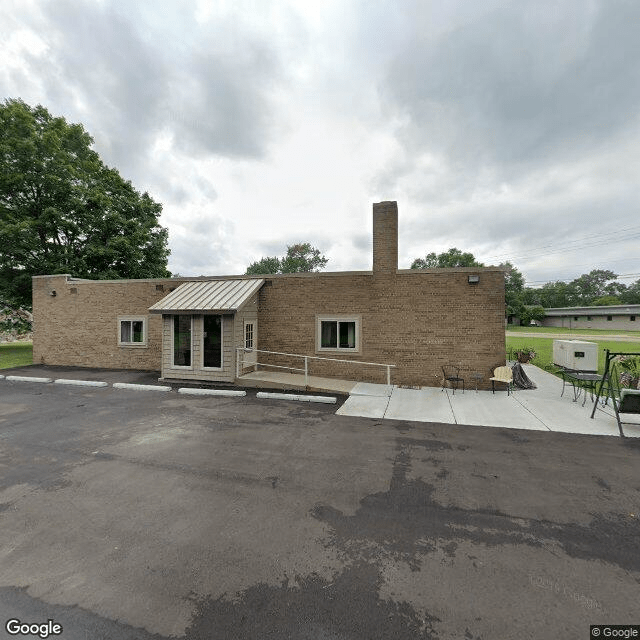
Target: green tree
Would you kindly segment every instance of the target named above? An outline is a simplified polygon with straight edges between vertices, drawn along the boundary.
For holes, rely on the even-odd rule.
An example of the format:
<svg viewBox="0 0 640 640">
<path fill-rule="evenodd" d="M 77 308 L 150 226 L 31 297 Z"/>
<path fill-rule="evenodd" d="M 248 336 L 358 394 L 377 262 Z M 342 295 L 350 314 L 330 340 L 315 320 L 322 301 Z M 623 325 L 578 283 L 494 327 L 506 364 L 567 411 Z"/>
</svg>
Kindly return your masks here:
<svg viewBox="0 0 640 640">
<path fill-rule="evenodd" d="M 530 325 L 532 320 L 541 321 L 545 318 L 545 311 L 543 307 L 539 305 L 524 305 L 521 310 L 520 317 L 520 323 L 522 326 L 526 326 Z"/>
<path fill-rule="evenodd" d="M 616 296 L 612 295 L 606 295 L 592 301 L 592 305 L 597 306 L 605 306 L 618 305 L 622 304 L 621 299 Z"/>
<path fill-rule="evenodd" d="M 273 257 L 267 257 L 251 264 L 246 270 L 246 274 L 267 274 L 286 273 L 309 272 L 317 272 L 324 268 L 328 262 L 328 258 L 324 257 L 317 248 L 313 247 L 310 243 L 299 243 L 293 245 L 287 246 L 287 252 L 285 256 L 281 258 Z"/>
<path fill-rule="evenodd" d="M 507 315 L 521 315 L 524 304 L 523 294 L 525 289 L 524 284 L 524 277 L 521 272 L 516 269 L 510 262 L 500 264 L 500 266 L 506 269 L 505 276 L 505 293 L 506 311 Z"/>
<path fill-rule="evenodd" d="M 569 289 L 575 296 L 578 305 L 583 305 L 587 306 L 593 304 L 593 301 L 606 295 L 612 295 L 611 288 L 607 288 L 607 283 L 617 278 L 616 274 L 609 270 L 604 270 L 596 269 L 573 280 L 569 285 Z"/>
<path fill-rule="evenodd" d="M 246 269 L 246 274 L 250 275 L 269 274 L 274 274 L 281 273 L 281 260 L 277 257 L 266 257 L 253 263 Z"/>
<path fill-rule="evenodd" d="M 569 284 L 562 281 L 548 282 L 538 289 L 533 291 L 537 293 L 534 296 L 535 302 L 546 308 L 552 308 L 573 306 L 577 304 L 575 291 L 571 288 Z"/>
<path fill-rule="evenodd" d="M 53 273 L 69 273 L 79 277 L 103 279 L 157 277 L 167 277 L 168 232 L 158 224 L 162 207 L 146 193 L 141 194 L 114 169 L 106 166 L 91 148 L 93 140 L 80 124 L 69 124 L 63 117 L 54 117 L 42 106 L 31 107 L 22 101 L 9 99 L 0 105 L 0 275 L 0 295 L 27 307 L 31 302 L 31 275 Z"/>
<path fill-rule="evenodd" d="M 621 293 L 620 297 L 623 304 L 640 304 L 640 279 L 634 283 L 626 287 L 624 291 Z"/>
<path fill-rule="evenodd" d="M 460 250 L 456 248 L 451 248 L 446 252 L 438 254 L 433 252 L 426 255 L 425 258 L 416 258 L 411 265 L 411 269 L 440 268 L 465 267 L 480 267 L 485 266 L 481 263 L 477 262 L 472 253 L 464 253 Z"/>
</svg>

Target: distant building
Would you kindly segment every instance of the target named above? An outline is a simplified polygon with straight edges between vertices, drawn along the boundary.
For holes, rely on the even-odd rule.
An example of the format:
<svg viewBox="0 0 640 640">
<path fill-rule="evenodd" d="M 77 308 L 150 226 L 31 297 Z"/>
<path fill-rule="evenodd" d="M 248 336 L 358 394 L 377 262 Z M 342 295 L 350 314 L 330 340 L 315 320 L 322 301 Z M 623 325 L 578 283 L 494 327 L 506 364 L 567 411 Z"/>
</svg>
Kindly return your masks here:
<svg viewBox="0 0 640 640">
<path fill-rule="evenodd" d="M 573 329 L 594 329 L 635 330 L 640 331 L 640 305 L 613 305 L 611 306 L 596 306 L 553 308 L 545 309 L 545 317 L 541 324 L 545 327 L 561 327 Z"/>
</svg>

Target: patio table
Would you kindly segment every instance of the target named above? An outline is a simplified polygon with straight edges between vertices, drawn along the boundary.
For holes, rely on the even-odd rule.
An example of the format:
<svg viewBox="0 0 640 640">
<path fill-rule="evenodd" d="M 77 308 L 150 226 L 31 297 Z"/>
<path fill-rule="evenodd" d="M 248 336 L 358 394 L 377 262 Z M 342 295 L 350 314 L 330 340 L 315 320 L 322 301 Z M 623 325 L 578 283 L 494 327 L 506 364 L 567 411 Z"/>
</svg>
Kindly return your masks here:
<svg viewBox="0 0 640 640">
<path fill-rule="evenodd" d="M 593 400 L 596 391 L 597 383 L 603 378 L 600 374 L 592 372 L 586 372 L 563 369 L 559 369 L 563 379 L 563 386 L 561 396 L 562 397 L 564 393 L 566 383 L 571 382 L 574 394 L 574 402 L 578 401 L 581 394 L 584 392 L 584 396 L 582 406 L 586 404 L 587 391 L 589 391 Z"/>
</svg>

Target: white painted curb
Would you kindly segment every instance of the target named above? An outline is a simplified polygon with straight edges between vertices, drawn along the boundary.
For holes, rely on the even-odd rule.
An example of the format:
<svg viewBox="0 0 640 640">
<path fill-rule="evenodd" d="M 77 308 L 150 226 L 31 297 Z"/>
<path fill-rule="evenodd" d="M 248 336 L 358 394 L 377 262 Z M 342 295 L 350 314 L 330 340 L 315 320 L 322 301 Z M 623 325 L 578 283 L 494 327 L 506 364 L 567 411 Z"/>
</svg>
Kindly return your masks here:
<svg viewBox="0 0 640 640">
<path fill-rule="evenodd" d="M 336 403 L 336 397 L 314 396 L 282 393 L 258 392 L 256 395 L 257 398 L 266 399 L 280 399 L 307 402 L 314 402 L 332 404 Z"/>
<path fill-rule="evenodd" d="M 221 390 L 197 388 L 178 388 L 178 394 L 198 395 L 209 396 L 220 396 L 237 397 L 246 395 L 246 391 L 234 390 Z"/>
<path fill-rule="evenodd" d="M 6 380 L 11 381 L 37 382 L 40 383 L 51 383 L 53 380 L 50 378 L 39 377 L 19 376 L 15 376 L 11 375 L 6 377 Z"/>
<path fill-rule="evenodd" d="M 6 377 L 4 375 L 0 375 L 0 380 L 4 379 Z"/>
<path fill-rule="evenodd" d="M 114 383 L 113 388 L 129 390 L 156 391 L 168 392 L 172 390 L 171 386 L 149 385 L 138 384 L 122 383 Z"/>
<path fill-rule="evenodd" d="M 98 381 L 91 381 L 68 379 L 57 379 L 53 381 L 55 384 L 72 385 L 84 386 L 99 387 L 104 387 L 108 386 L 108 382 Z"/>
</svg>

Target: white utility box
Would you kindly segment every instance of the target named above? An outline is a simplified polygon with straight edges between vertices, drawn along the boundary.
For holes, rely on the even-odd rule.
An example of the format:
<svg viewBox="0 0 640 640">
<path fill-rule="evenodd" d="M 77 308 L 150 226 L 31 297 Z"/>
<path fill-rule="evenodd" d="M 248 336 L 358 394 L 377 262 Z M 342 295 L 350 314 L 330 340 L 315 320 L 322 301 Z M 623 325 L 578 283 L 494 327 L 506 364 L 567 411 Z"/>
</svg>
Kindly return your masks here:
<svg viewBox="0 0 640 640">
<path fill-rule="evenodd" d="M 575 371 L 592 372 L 597 372 L 598 368 L 598 347 L 597 343 L 575 340 L 553 340 L 553 363 L 558 366 Z"/>
</svg>

